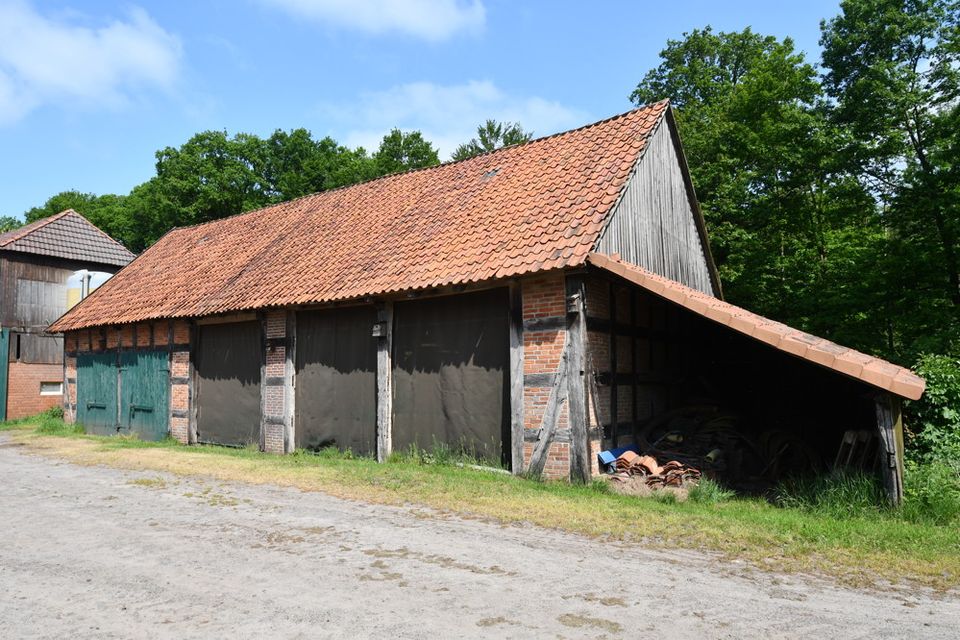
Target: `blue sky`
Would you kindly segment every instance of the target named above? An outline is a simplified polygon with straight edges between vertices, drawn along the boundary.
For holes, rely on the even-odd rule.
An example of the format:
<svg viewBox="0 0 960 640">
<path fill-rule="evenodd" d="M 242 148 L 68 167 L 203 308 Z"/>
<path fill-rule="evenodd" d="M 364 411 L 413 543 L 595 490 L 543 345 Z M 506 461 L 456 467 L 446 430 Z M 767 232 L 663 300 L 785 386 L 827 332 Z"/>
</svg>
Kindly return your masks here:
<svg viewBox="0 0 960 640">
<path fill-rule="evenodd" d="M 816 62 L 820 19 L 836 14 L 839 0 L 802 2 L 674 0 L 661 1 L 383 0 L 218 0 L 114 1 L 0 0 L 0 215 L 16 215 L 67 188 L 96 193 L 124 193 L 153 175 L 155 150 L 181 144 L 196 132 L 214 128 L 268 135 L 277 128 L 307 127 L 317 136 L 330 135 L 345 145 L 373 148 L 390 128 L 420 129 L 445 157 L 487 117 L 516 121 L 539 136 L 571 128 L 630 109 L 627 96 L 645 72 L 658 64 L 658 54 L 668 39 L 709 24 L 718 30 L 738 30 L 750 25 L 757 32 L 790 37 Z"/>
</svg>

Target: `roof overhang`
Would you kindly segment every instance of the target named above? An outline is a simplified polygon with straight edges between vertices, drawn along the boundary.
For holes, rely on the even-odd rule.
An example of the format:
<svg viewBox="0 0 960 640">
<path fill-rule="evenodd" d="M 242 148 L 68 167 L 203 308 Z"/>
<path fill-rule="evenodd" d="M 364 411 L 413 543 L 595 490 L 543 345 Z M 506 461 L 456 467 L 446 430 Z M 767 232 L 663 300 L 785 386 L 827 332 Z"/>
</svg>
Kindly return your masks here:
<svg viewBox="0 0 960 640">
<path fill-rule="evenodd" d="M 682 307 L 700 316 L 783 352 L 829 369 L 895 395 L 912 400 L 918 400 L 925 390 L 925 381 L 908 369 L 859 352 L 766 318 L 636 266 L 599 253 L 591 253 L 587 258 L 588 264 L 620 277 L 656 295 Z"/>
</svg>

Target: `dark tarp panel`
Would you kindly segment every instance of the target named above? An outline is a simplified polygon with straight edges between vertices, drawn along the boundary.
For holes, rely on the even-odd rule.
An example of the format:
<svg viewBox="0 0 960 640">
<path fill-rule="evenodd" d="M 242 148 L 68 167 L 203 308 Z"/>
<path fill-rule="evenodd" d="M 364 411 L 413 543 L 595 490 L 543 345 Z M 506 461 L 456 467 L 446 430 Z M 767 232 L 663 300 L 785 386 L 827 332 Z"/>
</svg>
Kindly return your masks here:
<svg viewBox="0 0 960 640">
<path fill-rule="evenodd" d="M 399 303 L 395 305 L 394 353 L 393 357 L 394 399 L 393 450 L 404 451 L 412 445 L 431 450 L 437 443 L 465 450 L 488 460 L 509 461 L 509 394 L 508 289 L 495 290 Z"/>
<path fill-rule="evenodd" d="M 376 451 L 376 365 L 377 339 L 371 334 L 377 311 L 370 305 L 317 311 L 298 312 L 297 319 L 296 447 L 314 450 L 331 446 L 363 455 L 374 455 Z"/>
<path fill-rule="evenodd" d="M 197 391 L 197 436 L 199 442 L 242 446 L 260 441 L 261 362 L 262 358 L 261 329 L 258 321 L 236 323 L 207 325 L 198 326 Z"/>
</svg>

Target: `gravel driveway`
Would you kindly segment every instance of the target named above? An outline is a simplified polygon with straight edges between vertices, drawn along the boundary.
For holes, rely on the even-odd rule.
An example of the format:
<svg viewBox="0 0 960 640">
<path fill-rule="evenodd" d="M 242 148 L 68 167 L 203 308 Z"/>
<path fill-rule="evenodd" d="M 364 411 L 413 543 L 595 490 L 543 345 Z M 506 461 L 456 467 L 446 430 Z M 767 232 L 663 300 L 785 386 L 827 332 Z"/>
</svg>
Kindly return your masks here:
<svg viewBox="0 0 960 640">
<path fill-rule="evenodd" d="M 866 591 L 844 588 L 817 578 L 768 574 L 696 553 L 651 551 L 636 545 L 617 545 L 532 527 L 503 526 L 407 508 L 366 505 L 297 490 L 79 466 L 30 454 L 0 435 L 0 637 L 174 637 L 313 637 L 447 638 L 451 637 L 582 638 L 648 637 L 668 633 L 676 637 L 845 637 L 850 638 L 957 637 L 960 626 L 960 598 L 908 590 Z"/>
</svg>

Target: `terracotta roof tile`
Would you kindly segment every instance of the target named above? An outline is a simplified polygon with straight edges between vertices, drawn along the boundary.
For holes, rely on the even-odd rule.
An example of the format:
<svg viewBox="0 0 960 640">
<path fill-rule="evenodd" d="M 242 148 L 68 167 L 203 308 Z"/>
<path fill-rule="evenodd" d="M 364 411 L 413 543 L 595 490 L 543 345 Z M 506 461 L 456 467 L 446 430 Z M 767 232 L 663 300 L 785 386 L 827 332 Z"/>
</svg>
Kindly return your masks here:
<svg viewBox="0 0 960 640">
<path fill-rule="evenodd" d="M 592 253 L 586 258 L 590 264 L 615 274 L 708 319 L 725 325 L 743 334 L 764 342 L 782 351 L 836 371 L 902 397 L 915 400 L 921 396 L 925 387 L 924 380 L 907 369 L 776 322 L 638 267 L 604 255 Z"/>
<path fill-rule="evenodd" d="M 192 317 L 273 306 L 345 300 L 408 290 L 488 280 L 583 264 L 639 156 L 669 106 L 665 101 L 588 126 L 462 161 L 395 175 L 307 197 L 203 225 L 173 230 L 50 328 L 59 331 L 169 317 Z"/>
</svg>

